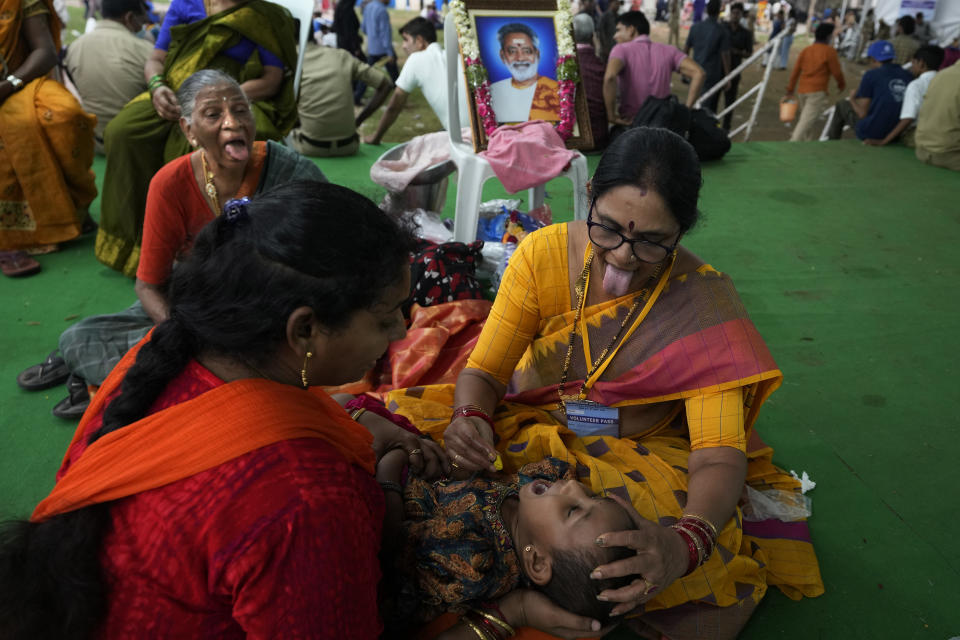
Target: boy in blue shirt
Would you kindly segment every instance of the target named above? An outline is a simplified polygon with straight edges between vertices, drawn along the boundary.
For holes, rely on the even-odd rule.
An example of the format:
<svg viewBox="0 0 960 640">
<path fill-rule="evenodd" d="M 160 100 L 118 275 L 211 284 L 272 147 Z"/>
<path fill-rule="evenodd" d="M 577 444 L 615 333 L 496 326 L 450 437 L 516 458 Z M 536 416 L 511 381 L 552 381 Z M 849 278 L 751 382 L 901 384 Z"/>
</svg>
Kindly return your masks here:
<svg viewBox="0 0 960 640">
<path fill-rule="evenodd" d="M 829 126 L 828 135 L 831 140 L 841 139 L 844 125 L 848 125 L 855 129 L 856 136 L 860 139 L 884 139 L 897 124 L 906 87 L 913 79 L 912 74 L 893 62 L 895 50 L 889 41 L 879 40 L 870 45 L 867 54 L 870 59 L 871 69 L 865 73 L 857 90 L 851 93 L 850 97 L 837 103 Z"/>
</svg>

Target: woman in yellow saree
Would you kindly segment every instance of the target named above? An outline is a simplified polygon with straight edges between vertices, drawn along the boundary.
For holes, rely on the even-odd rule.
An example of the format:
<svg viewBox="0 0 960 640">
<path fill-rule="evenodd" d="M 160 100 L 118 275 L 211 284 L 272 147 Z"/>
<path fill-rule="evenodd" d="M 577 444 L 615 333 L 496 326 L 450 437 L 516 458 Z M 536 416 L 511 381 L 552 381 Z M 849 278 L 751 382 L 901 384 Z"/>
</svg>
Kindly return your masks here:
<svg viewBox="0 0 960 640">
<path fill-rule="evenodd" d="M 78 237 L 89 205 L 97 194 L 92 170 L 95 118 L 84 112 L 79 104 L 65 88 L 47 75 L 56 64 L 60 41 L 59 20 L 49 0 L 0 0 L 0 52 L 3 74 L 0 78 L 0 249 L 22 249 L 66 241 Z"/>
<path fill-rule="evenodd" d="M 638 531 L 604 534 L 604 545 L 635 548 L 635 557 L 598 568 L 601 576 L 636 575 L 631 587 L 597 594 L 636 631 L 680 638 L 735 638 L 770 584 L 795 599 L 822 594 L 823 586 L 805 522 L 746 521 L 739 505 L 745 484 L 758 490 L 779 490 L 789 498 L 800 491 L 797 481 L 771 463 L 771 450 L 763 445 L 753 428 L 760 406 L 779 385 L 782 376 L 729 279 L 678 244 L 698 218 L 697 202 L 701 181 L 699 163 L 690 145 L 668 130 L 639 128 L 621 135 L 604 154 L 591 184 L 593 200 L 589 220 L 544 228 L 528 237 L 512 256 L 487 323 L 457 384 L 396 390 L 387 394 L 388 408 L 411 419 L 420 429 L 442 438 L 452 462 L 467 472 L 493 468 L 501 463 L 509 471 L 549 455 L 572 463 L 580 480 L 598 493 L 624 498 L 637 510 Z"/>
<path fill-rule="evenodd" d="M 292 127 L 297 117 L 296 99 L 293 93 L 293 71 L 296 65 L 296 35 L 293 21 L 286 9 L 265 0 L 175 0 L 170 5 L 153 54 L 145 66 L 145 74 L 150 90 L 131 100 L 111 122 L 104 133 L 104 145 L 107 161 L 101 201 L 101 217 L 95 252 L 101 262 L 132 277 L 137 269 L 148 185 L 154 174 L 168 162 L 189 152 L 191 148 L 177 125 L 180 115 L 175 93 L 186 78 L 200 69 L 214 69 L 224 72 L 238 81 L 252 103 L 258 140 L 280 140 Z M 211 167 L 210 172 L 216 175 L 217 167 Z"/>
</svg>

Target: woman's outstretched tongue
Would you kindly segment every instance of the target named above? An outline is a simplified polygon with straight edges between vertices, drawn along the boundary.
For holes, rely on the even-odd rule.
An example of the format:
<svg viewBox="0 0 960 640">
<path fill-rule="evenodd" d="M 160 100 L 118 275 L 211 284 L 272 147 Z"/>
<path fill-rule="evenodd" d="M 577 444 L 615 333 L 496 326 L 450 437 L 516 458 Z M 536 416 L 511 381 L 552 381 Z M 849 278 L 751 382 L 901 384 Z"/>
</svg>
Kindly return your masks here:
<svg viewBox="0 0 960 640">
<path fill-rule="evenodd" d="M 624 270 L 607 263 L 605 266 L 605 271 L 603 279 L 603 287 L 606 292 L 612 295 L 619 297 L 626 295 L 635 272 Z"/>
<path fill-rule="evenodd" d="M 226 155 L 232 160 L 240 162 L 245 162 L 249 157 L 249 148 L 245 142 L 241 140 L 227 142 L 224 149 Z"/>
</svg>

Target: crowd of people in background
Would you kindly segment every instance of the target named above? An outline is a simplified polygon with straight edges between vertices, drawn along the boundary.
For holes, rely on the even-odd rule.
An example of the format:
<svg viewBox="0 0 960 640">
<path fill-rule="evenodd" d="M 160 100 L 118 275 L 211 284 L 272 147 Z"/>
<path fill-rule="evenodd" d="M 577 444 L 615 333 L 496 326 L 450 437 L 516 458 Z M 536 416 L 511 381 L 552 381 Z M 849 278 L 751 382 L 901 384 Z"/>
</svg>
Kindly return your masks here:
<svg viewBox="0 0 960 640">
<path fill-rule="evenodd" d="M 96 228 L 85 209 L 96 194 L 91 172 L 92 150 L 107 157 L 95 254 L 104 264 L 134 277 L 142 248 L 144 211 L 151 177 L 168 162 L 192 149 L 177 123 L 183 116 L 175 89 L 196 69 L 221 67 L 239 82 L 250 101 L 258 140 L 282 141 L 301 154 L 319 157 L 353 156 L 362 144 L 379 144 L 419 89 L 442 127 L 448 127 L 445 51 L 438 35 L 450 5 L 426 2 L 420 16 L 405 23 L 396 34 L 390 24 L 389 0 L 339 1 L 327 13 L 318 12 L 304 54 L 299 95 L 294 95 L 291 69 L 296 65 L 296 24 L 267 0 L 174 0 L 163 19 L 141 0 L 102 0 L 90 6 L 89 30 L 64 49 L 58 39 L 63 19 L 46 0 L 16 6 L 23 18 L 18 32 L 5 37 L 13 49 L 4 53 L 12 74 L 0 83 L 6 114 L 0 124 L 27 136 L 28 128 L 13 120 L 13 106 L 24 95 L 37 95 L 57 114 L 54 124 L 43 121 L 32 135 L 53 153 L 38 176 L 58 175 L 61 187 L 47 190 L 21 168 L 16 148 L 6 144 L 12 170 L 6 181 L 21 195 L 1 213 L 0 250 L 46 250 Z M 941 49 L 939 35 L 923 13 L 902 16 L 890 26 L 869 11 L 862 15 L 851 9 L 842 16 L 830 8 L 806 17 L 787 2 L 659 1 L 656 18 L 667 22 L 668 44 L 652 41 L 649 17 L 627 0 L 572 0 L 580 73 L 596 149 L 601 149 L 633 121 L 647 99 L 664 100 L 672 94 L 675 76 L 688 86 L 683 102 L 708 114 L 726 110 L 719 123 L 725 131 L 732 131 L 742 74 L 730 75 L 767 40 L 778 43 L 766 49 L 760 63 L 778 70 L 788 69 L 793 44 L 805 24 L 813 26 L 813 42 L 800 51 L 787 79 L 785 99 L 800 102 L 790 139 L 797 141 L 843 137 L 846 128 L 872 147 L 901 143 L 916 147 L 918 159 L 941 166 L 956 167 L 960 134 L 951 126 L 955 106 L 947 72 L 960 55 L 957 39 Z M 871 66 L 850 96 L 837 102 L 829 97 L 829 78 L 844 92 L 844 66 L 858 61 Z M 28 274 L 39 268 L 33 259 L 3 254 L 9 273 Z M 470 102 L 462 79 L 458 86 L 459 123 L 470 122 Z M 230 194 L 236 185 L 219 185 L 229 170 L 207 166 L 210 183 Z M 46 75 L 57 68 L 73 99 Z M 406 58 L 401 71 L 394 42 L 398 34 Z M 360 126 L 369 119 L 377 121 L 373 131 L 361 137 Z M 536 82 L 552 88 L 554 80 L 541 75 Z M 859 68 L 847 65 L 846 75 L 859 74 Z"/>
</svg>

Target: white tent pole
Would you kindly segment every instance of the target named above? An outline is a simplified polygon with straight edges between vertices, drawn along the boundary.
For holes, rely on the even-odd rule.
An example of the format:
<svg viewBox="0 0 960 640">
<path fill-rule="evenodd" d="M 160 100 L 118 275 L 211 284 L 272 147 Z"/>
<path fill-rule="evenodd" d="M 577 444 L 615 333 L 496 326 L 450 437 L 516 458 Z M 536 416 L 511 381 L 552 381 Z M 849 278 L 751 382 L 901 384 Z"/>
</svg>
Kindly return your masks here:
<svg viewBox="0 0 960 640">
<path fill-rule="evenodd" d="M 761 103 L 767 87 L 772 69 L 774 65 L 773 59 L 773 55 L 781 45 L 782 39 L 786 31 L 782 31 L 774 40 L 774 44 L 771 49 L 771 55 L 766 66 L 761 86 L 751 114 L 750 119 L 744 137 L 744 142 L 748 142 L 752 133 L 752 129 L 757 117 Z"/>
</svg>

